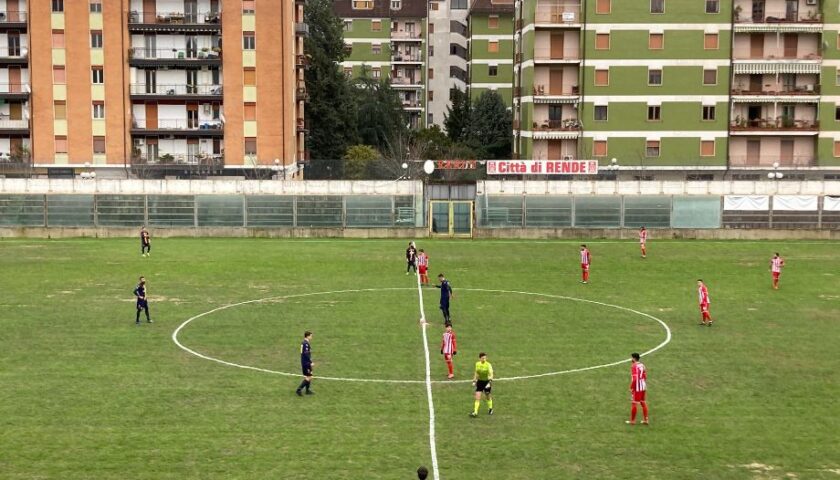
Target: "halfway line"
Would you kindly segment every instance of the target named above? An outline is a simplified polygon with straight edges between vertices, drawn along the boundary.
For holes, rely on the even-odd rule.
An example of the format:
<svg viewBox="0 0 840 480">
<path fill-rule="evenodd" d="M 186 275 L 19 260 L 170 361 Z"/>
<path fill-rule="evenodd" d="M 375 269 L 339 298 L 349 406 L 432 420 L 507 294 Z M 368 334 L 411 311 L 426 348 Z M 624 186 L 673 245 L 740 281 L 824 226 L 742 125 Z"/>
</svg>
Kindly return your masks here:
<svg viewBox="0 0 840 480">
<path fill-rule="evenodd" d="M 436 449 L 435 420 L 435 414 L 432 391 L 432 386 L 430 366 L 430 355 L 426 330 L 427 324 L 425 316 L 422 287 L 420 281 L 419 273 L 415 272 L 417 283 L 420 313 L 420 319 L 422 332 L 425 361 L 425 381 L 427 394 L 429 413 L 429 437 L 433 475 L 434 480 L 440 479 Z"/>
</svg>

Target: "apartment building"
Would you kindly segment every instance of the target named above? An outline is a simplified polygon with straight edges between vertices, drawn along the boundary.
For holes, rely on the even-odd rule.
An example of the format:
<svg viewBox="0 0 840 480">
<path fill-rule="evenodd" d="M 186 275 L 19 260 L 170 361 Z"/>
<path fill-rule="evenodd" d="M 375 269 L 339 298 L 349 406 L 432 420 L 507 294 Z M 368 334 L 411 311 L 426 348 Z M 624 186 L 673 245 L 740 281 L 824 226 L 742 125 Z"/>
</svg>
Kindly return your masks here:
<svg viewBox="0 0 840 480">
<path fill-rule="evenodd" d="M 474 102 L 484 91 L 493 90 L 500 94 L 508 106 L 512 105 L 513 96 L 514 26 L 514 0 L 473 0 L 469 15 L 470 54 L 469 71 L 469 92 Z"/>
<path fill-rule="evenodd" d="M 239 0 L 56 0 L 44 1 L 0 0 L 0 35 L 6 36 L 8 48 L 0 51 L 0 94 L 3 100 L 0 116 L 0 158 L 24 151 L 36 170 L 77 168 L 87 164 L 101 172 L 131 170 L 141 175 L 223 174 L 270 168 L 291 179 L 299 171 L 299 161 L 305 160 L 305 100 L 303 38 L 309 32 L 303 18 L 304 0 Z"/>
<path fill-rule="evenodd" d="M 641 2 L 558 0 L 517 1 L 515 10 L 514 97 L 515 156 L 538 159 L 595 158 L 629 169 L 696 171 L 709 173 L 774 168 L 820 169 L 840 166 L 840 77 L 837 70 L 840 65 L 840 11 L 837 0 L 646 0 Z"/>
<path fill-rule="evenodd" d="M 468 86 L 469 56 L 469 29 L 468 25 L 469 9 L 469 0 L 430 0 L 428 16 L 428 80 L 427 125 L 442 125 L 450 102 L 450 91 L 455 88 L 465 92 Z"/>
</svg>

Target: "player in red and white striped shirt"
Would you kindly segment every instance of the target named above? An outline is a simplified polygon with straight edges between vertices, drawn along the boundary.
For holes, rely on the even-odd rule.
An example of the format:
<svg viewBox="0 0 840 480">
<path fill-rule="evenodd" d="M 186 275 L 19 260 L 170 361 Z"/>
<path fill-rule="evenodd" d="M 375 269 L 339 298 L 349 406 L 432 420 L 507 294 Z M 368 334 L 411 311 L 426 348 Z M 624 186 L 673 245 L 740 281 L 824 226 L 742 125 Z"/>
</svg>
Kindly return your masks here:
<svg viewBox="0 0 840 480">
<path fill-rule="evenodd" d="M 642 258 L 646 258 L 646 241 L 648 236 L 646 228 L 642 226 L 639 231 L 639 238 Z"/>
<path fill-rule="evenodd" d="M 698 299 L 701 313 L 702 317 L 702 321 L 701 325 L 706 325 L 711 326 L 713 321 L 710 315 L 709 309 L 710 303 L 709 293 L 707 287 L 701 279 L 698 279 L 697 283 L 698 285 Z"/>
<path fill-rule="evenodd" d="M 584 243 L 584 245 L 581 245 L 580 256 L 581 265 L 582 271 L 582 279 L 581 283 L 587 284 L 589 280 L 589 269 L 591 262 L 591 255 L 589 250 Z"/>
<path fill-rule="evenodd" d="M 428 273 L 428 264 L 429 260 L 428 256 L 423 249 L 420 249 L 417 258 L 418 273 L 420 277 L 420 281 L 422 285 L 429 285 Z"/>
<path fill-rule="evenodd" d="M 634 425 L 637 414 L 637 406 L 641 404 L 644 420 L 643 418 L 642 425 L 649 425 L 648 408 L 646 402 L 646 380 L 647 378 L 645 365 L 640 362 L 640 353 L 631 353 L 631 380 L 630 384 L 631 400 L 631 416 L 629 421 L 626 421 L 627 424 Z"/>
<path fill-rule="evenodd" d="M 782 268 L 785 264 L 784 259 L 780 257 L 779 253 L 777 252 L 770 262 L 770 268 L 772 273 L 773 283 L 773 289 L 779 289 L 779 280 Z"/>
<path fill-rule="evenodd" d="M 454 373 L 452 357 L 457 354 L 457 344 L 455 332 L 452 329 L 452 325 L 447 325 L 443 334 L 441 345 L 441 354 L 443 355 L 448 368 L 448 378 L 450 379 L 454 377 Z"/>
</svg>

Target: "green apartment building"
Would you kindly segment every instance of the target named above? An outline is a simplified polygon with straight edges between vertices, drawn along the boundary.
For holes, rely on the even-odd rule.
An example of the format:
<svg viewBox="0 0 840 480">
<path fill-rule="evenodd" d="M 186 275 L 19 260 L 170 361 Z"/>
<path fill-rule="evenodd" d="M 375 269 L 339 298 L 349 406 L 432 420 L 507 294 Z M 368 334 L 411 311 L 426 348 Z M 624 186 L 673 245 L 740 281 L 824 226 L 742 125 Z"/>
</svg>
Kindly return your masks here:
<svg viewBox="0 0 840 480">
<path fill-rule="evenodd" d="M 469 86 L 470 95 L 474 102 L 484 91 L 493 90 L 500 94 L 508 106 L 512 106 L 513 94 L 513 53 L 514 43 L 513 39 L 514 25 L 513 19 L 514 7 L 514 0 L 473 0 L 469 14 L 470 53 Z"/>
<path fill-rule="evenodd" d="M 686 170 L 708 175 L 775 168 L 819 170 L 840 166 L 840 77 L 837 70 L 840 65 L 840 7 L 837 0 L 588 0 L 584 1 L 538 0 L 515 3 L 514 99 L 515 156 L 536 159 L 595 158 L 632 170 Z"/>
</svg>

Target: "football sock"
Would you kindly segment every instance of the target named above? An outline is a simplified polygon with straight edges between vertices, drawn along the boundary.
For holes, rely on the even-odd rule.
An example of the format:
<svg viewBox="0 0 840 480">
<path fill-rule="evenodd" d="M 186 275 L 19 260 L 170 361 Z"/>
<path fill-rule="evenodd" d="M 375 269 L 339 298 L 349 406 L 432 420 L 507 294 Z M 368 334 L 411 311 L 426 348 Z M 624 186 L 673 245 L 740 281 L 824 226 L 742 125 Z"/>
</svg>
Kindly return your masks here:
<svg viewBox="0 0 840 480">
<path fill-rule="evenodd" d="M 646 422 L 648 419 L 648 408 L 646 402 L 641 402 L 644 419 Z"/>
<path fill-rule="evenodd" d="M 631 421 L 634 422 L 636 418 L 637 414 L 637 404 L 635 403 L 633 403 L 631 409 Z"/>
<path fill-rule="evenodd" d="M 136 312 L 136 322 L 139 323 L 140 317 L 140 310 L 139 308 Z"/>
<path fill-rule="evenodd" d="M 310 391 L 311 381 L 305 381 L 305 388 L 307 392 Z"/>
<path fill-rule="evenodd" d="M 449 375 L 452 375 L 453 373 L 453 364 L 451 361 L 447 361 L 447 364 Z"/>
<path fill-rule="evenodd" d="M 480 400 L 475 400 L 474 405 L 474 413 L 477 414 L 479 410 L 480 404 Z"/>
<path fill-rule="evenodd" d="M 304 379 L 297 389 L 299 391 L 306 387 L 308 382 L 305 380 Z"/>
<path fill-rule="evenodd" d="M 487 402 L 488 409 L 492 410 L 493 408 L 493 401 L 492 399 L 488 399 Z"/>
</svg>

